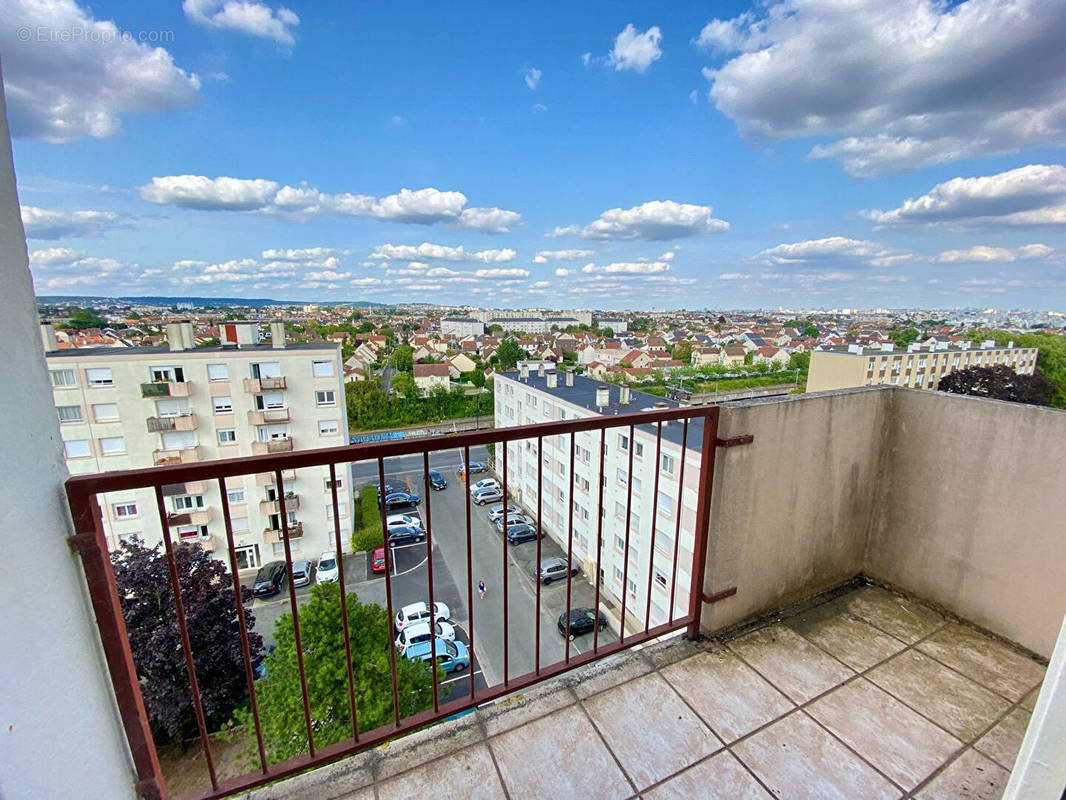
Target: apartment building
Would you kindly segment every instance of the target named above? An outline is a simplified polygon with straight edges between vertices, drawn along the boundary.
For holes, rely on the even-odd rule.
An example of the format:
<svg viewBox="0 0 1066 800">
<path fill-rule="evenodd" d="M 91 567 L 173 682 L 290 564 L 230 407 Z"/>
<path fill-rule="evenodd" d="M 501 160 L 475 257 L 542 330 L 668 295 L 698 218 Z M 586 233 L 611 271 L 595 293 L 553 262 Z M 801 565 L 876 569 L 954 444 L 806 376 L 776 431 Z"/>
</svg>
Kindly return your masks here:
<svg viewBox="0 0 1066 800">
<path fill-rule="evenodd" d="M 472 318 L 458 317 L 446 317 L 441 319 L 440 326 L 441 333 L 447 336 L 454 336 L 459 338 L 472 337 L 478 337 L 483 335 L 485 331 L 485 326 L 484 322 Z"/>
<path fill-rule="evenodd" d="M 690 422 L 687 445 L 682 442 L 682 422 L 663 423 L 660 456 L 656 464 L 656 427 L 651 425 L 635 427 L 631 442 L 628 428 L 607 429 L 601 447 L 600 432 L 576 433 L 572 458 L 569 437 L 553 436 L 543 438 L 541 519 L 543 531 L 566 549 L 572 508 L 574 560 L 589 581 L 595 581 L 597 562 L 598 512 L 603 518 L 600 565 L 601 596 L 616 617 L 626 591 L 627 627 L 643 627 L 651 574 L 651 625 L 668 621 L 673 586 L 675 614 L 686 614 L 694 543 L 694 531 L 700 468 L 701 422 Z M 629 412 L 677 405 L 626 387 L 614 387 L 567 371 L 563 376 L 542 364 L 532 367 L 520 361 L 519 372 L 495 375 L 495 424 L 497 428 Z M 508 490 L 512 498 L 535 513 L 538 499 L 537 439 L 508 443 Z M 629 511 L 629 567 L 624 564 L 627 506 Z M 676 581 L 673 571 L 675 545 L 678 551 Z M 600 474 L 604 493 L 601 507 L 599 500 Z M 655 489 L 656 471 L 659 477 L 658 493 Z M 573 495 L 569 487 L 573 469 Z M 497 468 L 503 467 L 498 453 Z"/>
<path fill-rule="evenodd" d="M 74 475 L 346 445 L 348 436 L 339 345 L 331 343 L 287 344 L 283 322 L 271 322 L 271 343 L 259 342 L 259 323 L 226 323 L 222 328 L 222 346 L 194 348 L 192 322 L 169 323 L 166 347 L 56 350 L 51 326 L 43 326 L 46 356 L 68 469 Z M 239 569 L 243 572 L 284 556 L 279 490 L 273 472 L 227 478 L 226 488 Z M 284 472 L 281 481 L 293 557 L 312 559 L 335 546 L 332 497 L 327 466 Z M 195 542 L 221 559 L 228 559 L 219 487 L 215 481 L 170 485 L 163 489 L 168 527 L 174 541 Z M 131 537 L 153 546 L 163 540 L 156 499 L 151 489 L 109 495 L 101 511 L 110 548 Z M 340 528 L 345 549 L 350 546 L 352 496 L 348 476 L 338 476 Z"/>
<path fill-rule="evenodd" d="M 845 388 L 878 385 L 891 385 L 923 389 L 936 389 L 944 376 L 956 370 L 1005 364 L 1020 374 L 1034 373 L 1038 352 L 1036 348 L 1015 347 L 1012 341 L 1005 347 L 996 345 L 995 341 L 987 340 L 976 346 L 967 342 L 951 343 L 944 341 L 910 344 L 905 351 L 887 343 L 875 348 L 856 345 L 812 352 L 807 388 L 808 392 L 835 390 Z"/>
</svg>

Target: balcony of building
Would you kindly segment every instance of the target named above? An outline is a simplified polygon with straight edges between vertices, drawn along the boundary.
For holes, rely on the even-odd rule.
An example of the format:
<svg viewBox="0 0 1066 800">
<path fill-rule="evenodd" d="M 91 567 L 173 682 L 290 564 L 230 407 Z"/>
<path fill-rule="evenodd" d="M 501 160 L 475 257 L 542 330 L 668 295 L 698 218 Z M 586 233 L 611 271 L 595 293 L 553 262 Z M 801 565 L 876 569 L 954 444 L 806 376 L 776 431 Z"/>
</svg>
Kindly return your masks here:
<svg viewBox="0 0 1066 800">
<path fill-rule="evenodd" d="M 170 527 L 193 525 L 199 526 L 208 524 L 212 519 L 212 515 L 213 507 L 208 507 L 171 512 L 168 516 L 168 523 Z"/>
<path fill-rule="evenodd" d="M 284 390 L 287 388 L 285 376 L 277 376 L 275 377 L 245 378 L 243 382 L 245 391 L 251 393 L 259 393 L 265 391 L 271 391 Z"/>
<path fill-rule="evenodd" d="M 165 497 L 169 497 L 183 495 L 195 495 L 202 494 L 206 491 L 207 483 L 204 481 L 193 481 L 185 483 L 167 484 L 162 486 L 162 492 Z"/>
<path fill-rule="evenodd" d="M 149 433 L 173 431 L 192 431 L 197 429 L 197 416 L 191 412 L 185 414 L 175 416 L 157 417 L 154 416 L 147 418 L 147 430 Z"/>
<path fill-rule="evenodd" d="M 285 538 L 285 532 L 280 528 L 266 527 L 263 532 L 265 544 L 270 544 L 282 542 Z M 301 521 L 296 521 L 287 525 L 288 539 L 297 539 L 303 537 L 303 525 Z"/>
<path fill-rule="evenodd" d="M 209 534 L 204 534 L 200 532 L 190 532 L 188 533 L 182 533 L 176 538 L 180 543 L 193 544 L 208 552 L 214 552 L 215 548 L 215 543 L 213 537 Z"/>
<path fill-rule="evenodd" d="M 190 448 L 174 449 L 158 449 L 153 451 L 153 463 L 157 466 L 161 466 L 192 463 L 198 462 L 202 460 L 202 452 L 199 445 Z"/>
<path fill-rule="evenodd" d="M 293 439 L 290 437 L 271 439 L 267 441 L 258 441 L 252 443 L 252 451 L 253 455 L 261 455 L 285 453 L 293 450 Z"/>
<path fill-rule="evenodd" d="M 154 381 L 141 384 L 141 393 L 143 398 L 186 397 L 190 396 L 192 389 L 192 381 Z"/>
<path fill-rule="evenodd" d="M 274 472 L 264 472 L 255 474 L 255 480 L 256 486 L 271 486 L 276 484 L 276 476 Z M 282 481 L 286 484 L 296 480 L 296 471 L 291 469 L 280 469 Z"/>
<path fill-rule="evenodd" d="M 257 426 L 279 423 L 288 423 L 291 419 L 291 414 L 289 408 L 277 409 L 251 410 L 248 413 L 248 420 L 250 425 Z"/>
<path fill-rule="evenodd" d="M 259 506 L 259 510 L 261 514 L 277 514 L 282 513 L 281 502 L 279 499 L 265 499 L 260 501 Z M 285 512 L 300 510 L 300 496 L 293 492 L 286 492 L 284 499 Z"/>
</svg>

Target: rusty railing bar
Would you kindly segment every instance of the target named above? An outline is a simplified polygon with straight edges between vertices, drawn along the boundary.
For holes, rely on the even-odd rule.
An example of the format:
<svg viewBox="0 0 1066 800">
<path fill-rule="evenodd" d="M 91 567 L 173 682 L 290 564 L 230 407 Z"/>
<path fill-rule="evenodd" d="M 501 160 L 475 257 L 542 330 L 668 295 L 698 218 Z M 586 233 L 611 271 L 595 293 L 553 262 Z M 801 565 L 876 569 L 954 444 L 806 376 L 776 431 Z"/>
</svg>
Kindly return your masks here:
<svg viewBox="0 0 1066 800">
<path fill-rule="evenodd" d="M 386 518 L 384 456 L 378 458 L 379 477 L 378 494 L 379 513 L 383 534 L 384 545 L 388 555 L 385 576 L 386 580 L 387 628 L 388 649 L 390 654 L 390 667 L 395 727 L 400 728 L 400 717 L 396 660 L 396 649 L 393 633 L 393 622 L 394 618 L 391 583 L 391 572 L 394 561 Z"/>
<path fill-rule="evenodd" d="M 335 556 L 337 560 L 342 622 L 342 629 L 345 646 L 345 655 L 349 694 L 349 702 L 352 725 L 353 741 L 359 742 L 357 707 L 355 696 L 354 666 L 352 662 L 350 636 L 343 559 L 343 552 L 340 529 L 336 469 L 336 464 L 329 464 L 329 479 L 333 511 L 335 542 L 336 549 Z M 350 480 L 351 472 L 345 477 Z"/>
<path fill-rule="evenodd" d="M 632 472 L 633 464 L 633 456 L 635 448 L 634 433 L 634 425 L 629 426 L 629 435 L 627 485 L 627 493 L 625 527 L 625 536 L 623 552 L 623 566 L 620 635 L 621 641 L 625 639 L 626 611 L 629 591 L 628 586 L 629 550 L 631 523 L 632 490 L 633 480 Z"/>
<path fill-rule="evenodd" d="M 468 584 L 468 607 L 469 627 L 468 636 L 470 643 L 469 651 L 471 660 L 470 675 L 470 697 L 472 702 L 475 696 L 474 661 L 474 587 L 472 567 L 471 516 L 471 499 L 469 489 L 470 485 L 469 478 L 470 449 L 469 445 L 464 445 L 463 452 L 464 458 L 463 463 L 465 467 L 463 485 L 466 511 L 465 517 L 466 533 L 466 560 Z"/>
<path fill-rule="evenodd" d="M 604 472 L 606 440 L 605 440 L 606 428 L 602 428 L 599 449 L 599 466 L 597 524 L 596 568 L 595 597 L 595 612 L 597 616 L 597 623 L 593 629 L 593 654 L 598 653 L 598 636 L 600 628 L 598 622 L 600 611 L 601 569 L 601 557 L 603 546 L 602 538 L 604 514 L 603 502 L 604 492 Z"/>
<path fill-rule="evenodd" d="M 432 675 L 432 684 L 433 706 L 435 712 L 439 710 L 439 694 L 437 676 L 436 629 L 437 625 L 433 586 L 433 556 L 430 489 L 429 470 L 429 450 L 423 452 L 425 519 L 428 576 L 428 597 L 430 620 L 430 660 Z"/>
<path fill-rule="evenodd" d="M 673 623 L 675 616 L 675 606 L 677 582 L 677 575 L 678 553 L 680 545 L 680 537 L 683 509 L 684 481 L 687 447 L 687 442 L 689 423 L 687 419 L 683 422 L 682 445 L 680 451 L 680 462 L 678 482 L 678 496 L 675 510 L 676 522 L 672 556 L 669 622 Z"/>
<path fill-rule="evenodd" d="M 702 611 L 702 590 L 706 565 L 709 534 L 709 523 L 715 464 L 717 434 L 719 418 L 719 407 L 712 406 L 713 413 L 703 420 L 703 432 L 701 449 L 700 488 L 695 523 L 695 535 L 692 573 L 690 580 L 690 592 L 689 615 L 692 619 L 687 630 L 687 637 L 694 640 L 698 637 Z"/>
<path fill-rule="evenodd" d="M 540 657 L 541 653 L 540 632 L 541 588 L 539 573 L 542 556 L 542 494 L 543 488 L 542 475 L 543 453 L 543 436 L 537 436 L 537 515 L 536 522 L 537 528 L 535 569 L 537 573 L 536 584 L 535 619 L 535 673 L 540 674 Z"/>
<path fill-rule="evenodd" d="M 507 545 L 508 511 L 509 500 L 508 489 L 508 443 L 504 442 L 502 446 L 503 452 L 502 462 L 503 466 L 503 534 L 501 538 L 502 564 L 502 580 L 503 640 L 503 685 L 507 686 L 509 682 L 509 618 L 508 595 Z"/>
<path fill-rule="evenodd" d="M 660 421 L 657 426 L 654 469 L 653 504 L 649 554 L 650 552 L 646 603 L 645 632 L 649 628 L 655 557 L 655 543 L 657 532 L 659 480 L 661 452 L 662 424 Z"/>
<path fill-rule="evenodd" d="M 568 520 L 567 569 L 567 591 L 565 637 L 565 662 L 569 664 L 571 645 L 571 615 L 572 593 L 573 546 L 573 536 L 574 484 L 575 433 L 571 432 L 570 437 L 569 501 Z"/>
</svg>

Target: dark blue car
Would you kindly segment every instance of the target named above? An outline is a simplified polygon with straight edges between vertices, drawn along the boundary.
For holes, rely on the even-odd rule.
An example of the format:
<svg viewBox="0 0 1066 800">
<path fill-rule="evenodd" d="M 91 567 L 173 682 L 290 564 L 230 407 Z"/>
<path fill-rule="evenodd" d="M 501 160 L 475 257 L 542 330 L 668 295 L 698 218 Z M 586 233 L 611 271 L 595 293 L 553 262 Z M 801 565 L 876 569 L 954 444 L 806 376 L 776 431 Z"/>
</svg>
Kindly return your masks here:
<svg viewBox="0 0 1066 800">
<path fill-rule="evenodd" d="M 430 489 L 434 491 L 440 491 L 447 488 L 447 482 L 439 471 L 430 469 L 428 473 Z"/>
</svg>

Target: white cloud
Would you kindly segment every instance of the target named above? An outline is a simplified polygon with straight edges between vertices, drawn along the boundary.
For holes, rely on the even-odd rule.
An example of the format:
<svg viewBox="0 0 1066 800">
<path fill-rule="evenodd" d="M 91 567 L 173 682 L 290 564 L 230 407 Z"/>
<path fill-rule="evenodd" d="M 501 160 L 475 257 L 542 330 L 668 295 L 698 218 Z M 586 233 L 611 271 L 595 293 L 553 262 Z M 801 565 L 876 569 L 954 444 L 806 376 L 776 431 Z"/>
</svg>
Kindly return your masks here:
<svg viewBox="0 0 1066 800">
<path fill-rule="evenodd" d="M 1007 248 L 981 245 L 977 245 L 967 249 L 960 249 L 943 251 L 932 260 L 938 263 L 981 262 L 1012 262 L 1018 260 L 1037 259 L 1046 257 L 1053 252 L 1053 248 L 1044 244 L 1035 243 L 1015 248 Z"/>
<path fill-rule="evenodd" d="M 21 216 L 27 238 L 51 240 L 69 237 L 79 237 L 93 235 L 125 223 L 123 218 L 112 212 L 88 210 L 70 211 L 59 211 L 24 205 L 21 209 Z"/>
<path fill-rule="evenodd" d="M 553 284 L 549 281 L 546 280 L 542 281 L 537 281 L 530 284 L 530 289 L 539 289 L 550 288 Z"/>
<path fill-rule="evenodd" d="M 262 251 L 262 258 L 269 260 L 288 261 L 305 261 L 321 259 L 333 255 L 338 252 L 334 248 L 318 247 L 313 248 L 291 249 L 270 249 Z"/>
<path fill-rule="evenodd" d="M 11 131 L 14 137 L 39 137 L 54 142 L 66 142 L 86 136 L 101 138 L 115 134 L 121 127 L 120 116 L 127 113 L 164 112 L 193 105 L 199 99 L 200 77 L 176 66 L 168 50 L 141 43 L 132 35 L 119 29 L 114 22 L 95 20 L 90 11 L 73 0 L 41 0 L 37 2 L 0 1 L 0 51 L 4 56 L 4 80 Z M 52 34 L 82 32 L 70 41 L 58 41 Z"/>
<path fill-rule="evenodd" d="M 349 285 L 362 287 L 367 286 L 373 286 L 381 284 L 381 279 L 373 277 L 364 277 L 351 280 Z"/>
<path fill-rule="evenodd" d="M 306 273 L 304 278 L 313 281 L 331 281 L 344 280 L 350 278 L 352 273 L 348 272 L 338 273 L 332 270 L 327 270 L 323 271 L 315 271 Z"/>
<path fill-rule="evenodd" d="M 542 70 L 531 67 L 525 69 L 523 77 L 525 83 L 530 90 L 534 90 L 538 87 L 542 74 Z"/>
<path fill-rule="evenodd" d="M 554 274 L 558 277 L 564 277 L 568 276 L 572 274 L 572 270 L 565 268 L 557 268 Z"/>
<path fill-rule="evenodd" d="M 546 250 L 538 251 L 533 259 L 533 263 L 547 263 L 555 261 L 573 261 L 592 257 L 596 254 L 593 250 L 578 249 L 564 249 L 560 250 Z"/>
<path fill-rule="evenodd" d="M 1047 144 L 1066 144 L 1066 50 L 1060 46 L 1066 34 L 1066 5 L 1059 0 L 969 0 L 957 4 L 933 0 L 817 0 L 771 0 L 761 15 L 746 12 L 730 20 L 711 20 L 696 42 L 719 53 L 737 54 L 719 67 L 703 71 L 710 83 L 709 97 L 745 136 L 758 138 L 841 137 L 812 149 L 811 158 L 841 158 L 846 171 L 858 177 L 904 172 L 927 165 Z"/>
<path fill-rule="evenodd" d="M 542 113 L 547 111 L 548 107 L 541 103 L 535 103 L 531 105 L 531 110 L 537 113 Z"/>
<path fill-rule="evenodd" d="M 465 250 L 463 246 L 454 247 L 424 242 L 419 245 L 400 245 L 386 244 L 377 246 L 369 258 L 378 261 L 392 261 L 396 260 L 419 261 L 443 260 L 448 261 L 476 261 L 484 263 L 502 263 L 512 261 L 517 256 L 517 252 L 511 248 L 485 250 L 472 252 Z M 415 264 L 409 265 L 414 268 Z"/>
<path fill-rule="evenodd" d="M 460 228 L 489 233 L 505 233 L 522 220 L 517 212 L 496 208 L 466 208 L 467 197 L 459 191 L 443 191 L 430 187 L 418 190 L 402 189 L 397 193 L 379 198 L 370 195 L 349 193 L 329 194 L 307 185 L 291 186 L 264 179 L 242 179 L 223 176 L 216 178 L 187 174 L 152 178 L 150 183 L 139 188 L 142 198 L 150 202 L 203 210 L 249 211 L 267 214 L 282 214 L 304 219 L 326 214 L 349 216 L 367 216 L 396 222 L 429 225 L 444 222 Z"/>
<path fill-rule="evenodd" d="M 959 227 L 990 223 L 1014 226 L 1066 224 L 1066 167 L 1059 165 L 1030 165 L 989 176 L 973 178 L 956 178 L 934 186 L 928 193 L 917 198 L 909 198 L 898 208 L 887 211 L 873 210 L 863 212 L 863 216 L 882 226 L 916 224 Z"/>
<path fill-rule="evenodd" d="M 644 239 L 654 241 L 668 240 L 728 231 L 730 223 L 711 217 L 713 209 L 709 206 L 682 204 L 671 200 L 661 201 L 651 201 L 628 209 L 616 208 L 603 212 L 598 219 L 583 228 L 574 225 L 556 228 L 548 235 L 553 236 L 577 235 L 587 239 L 610 240 Z"/>
<path fill-rule="evenodd" d="M 582 54 L 581 59 L 582 65 L 588 67 L 592 60 L 592 52 L 586 52 Z"/>
<path fill-rule="evenodd" d="M 645 73 L 652 63 L 660 58 L 662 53 L 659 44 L 661 40 L 661 33 L 658 26 L 653 26 L 641 34 L 632 24 L 628 24 L 616 37 L 613 48 L 608 56 L 608 62 L 616 71 L 629 70 Z"/>
<path fill-rule="evenodd" d="M 67 248 L 48 248 L 32 251 L 29 255 L 29 261 L 31 265 L 50 265 L 60 263 L 69 263 L 83 256 L 83 253 Z"/>
<path fill-rule="evenodd" d="M 666 272 L 671 268 L 668 263 L 661 261 L 654 262 L 615 262 L 602 266 L 597 266 L 591 263 L 582 268 L 582 272 L 588 274 L 611 274 L 642 275 Z"/>
<path fill-rule="evenodd" d="M 873 242 L 837 236 L 820 239 L 783 244 L 762 251 L 754 256 L 753 260 L 780 265 L 803 265 L 841 261 L 853 261 L 880 267 L 892 266 L 900 262 L 914 260 L 913 254 L 898 250 Z"/>
<path fill-rule="evenodd" d="M 491 269 L 479 269 L 474 272 L 475 278 L 524 278 L 529 276 L 529 271 L 524 269 L 516 268 L 493 268 Z"/>
<path fill-rule="evenodd" d="M 274 9 L 254 0 L 184 0 L 183 9 L 187 18 L 193 23 L 210 28 L 233 31 L 257 37 L 270 39 L 282 44 L 291 46 L 295 42 L 291 30 L 299 24 L 299 17 L 288 8 L 282 7 Z"/>
</svg>

